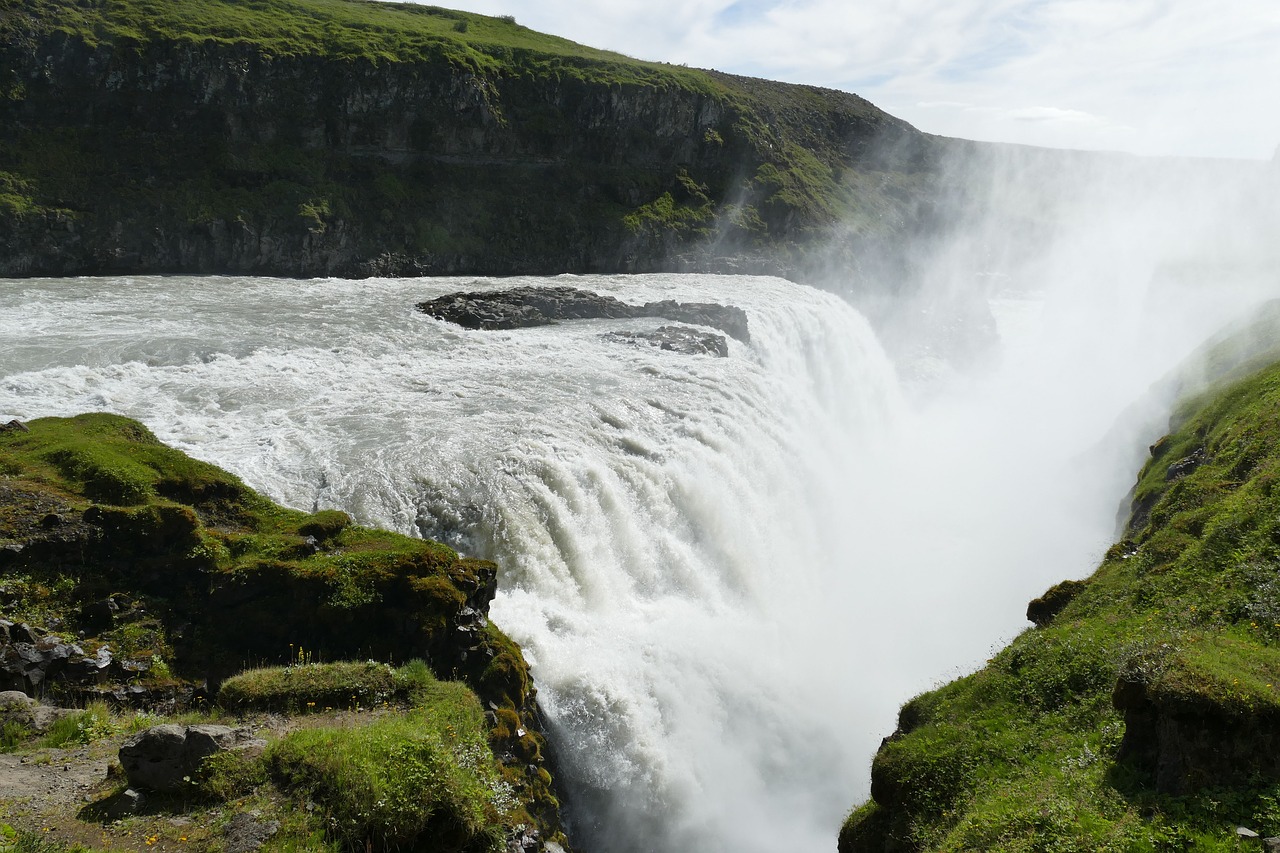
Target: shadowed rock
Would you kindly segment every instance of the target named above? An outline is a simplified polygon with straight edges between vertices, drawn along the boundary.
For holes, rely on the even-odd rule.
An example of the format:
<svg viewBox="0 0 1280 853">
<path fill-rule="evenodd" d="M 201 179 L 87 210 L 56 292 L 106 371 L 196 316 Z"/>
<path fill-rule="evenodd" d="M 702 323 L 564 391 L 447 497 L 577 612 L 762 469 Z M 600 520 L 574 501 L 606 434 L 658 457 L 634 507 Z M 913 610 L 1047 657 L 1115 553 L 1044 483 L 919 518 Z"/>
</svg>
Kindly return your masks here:
<svg viewBox="0 0 1280 853">
<path fill-rule="evenodd" d="M 570 287 L 520 287 L 501 291 L 458 293 L 450 294 L 417 304 L 417 309 L 431 316 L 470 329 L 501 330 L 550 325 L 560 320 L 658 318 L 715 328 L 743 342 L 750 342 L 747 314 L 740 308 L 710 303 L 680 303 L 668 300 L 631 305 L 612 297 Z"/>
<path fill-rule="evenodd" d="M 160 792 L 177 792 L 198 773 L 202 760 L 207 756 L 226 749 L 251 749 L 265 747 L 265 742 L 251 737 L 244 731 L 216 725 L 201 725 L 187 726 L 167 724 L 152 727 L 126 740 L 119 750 L 119 760 L 132 788 Z"/>
</svg>

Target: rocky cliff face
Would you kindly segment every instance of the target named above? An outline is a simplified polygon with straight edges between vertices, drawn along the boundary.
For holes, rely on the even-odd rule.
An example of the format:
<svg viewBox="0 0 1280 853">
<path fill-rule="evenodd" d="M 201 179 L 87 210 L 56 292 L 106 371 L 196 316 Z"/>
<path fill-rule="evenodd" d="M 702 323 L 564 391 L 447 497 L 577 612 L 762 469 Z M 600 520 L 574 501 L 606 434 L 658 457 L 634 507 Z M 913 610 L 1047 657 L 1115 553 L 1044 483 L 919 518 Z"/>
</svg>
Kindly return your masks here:
<svg viewBox="0 0 1280 853">
<path fill-rule="evenodd" d="M 428 45 L 393 57 L 345 57 L 324 51 L 282 54 L 245 39 L 104 36 L 53 27 L 54 2 L 23 2 L 6 19 L 0 68 L 0 275 L 130 272 L 231 272 L 312 275 L 589 272 L 725 266 L 724 258 L 785 256 L 817 238 L 854 205 L 909 207 L 876 188 L 854 197 L 840 179 L 846 169 L 893 170 L 920 158 L 926 138 L 853 95 L 708 74 L 611 81 L 532 67 L 517 51 L 502 62 L 468 66 Z M 894 142 L 892 164 L 875 160 L 886 142 Z"/>
</svg>

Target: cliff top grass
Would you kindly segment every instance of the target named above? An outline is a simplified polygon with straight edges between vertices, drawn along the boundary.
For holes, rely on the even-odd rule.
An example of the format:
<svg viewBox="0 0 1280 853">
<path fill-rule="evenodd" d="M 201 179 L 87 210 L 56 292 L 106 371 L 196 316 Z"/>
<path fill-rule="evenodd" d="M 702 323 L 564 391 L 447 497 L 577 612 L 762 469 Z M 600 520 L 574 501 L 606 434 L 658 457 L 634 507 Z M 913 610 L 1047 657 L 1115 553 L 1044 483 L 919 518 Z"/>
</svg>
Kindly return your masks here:
<svg viewBox="0 0 1280 853">
<path fill-rule="evenodd" d="M 775 255 L 789 265 L 825 253 L 832 231 L 875 238 L 907 227 L 938 160 L 932 141 L 855 95 L 634 59 L 530 30 L 511 20 L 415 4 L 344 0 L 0 0 L 0 229 L 19 244 L 50 228 L 75 248 L 57 254 L 11 252 L 22 275 L 55 263 L 57 270 L 105 272 L 159 264 L 157 271 L 222 271 L 252 263 L 254 273 L 294 264 L 293 274 L 365 275 L 387 265 L 434 271 L 487 268 L 495 274 L 664 264 L 674 255 L 743 252 L 754 258 Z M 253 250 L 238 250 L 246 232 L 263 234 Z M 157 229 L 167 236 L 134 246 Z"/>
<path fill-rule="evenodd" d="M 332 509 L 309 514 L 287 509 L 262 497 L 229 472 L 193 458 L 158 441 L 150 431 L 134 420 L 107 413 L 88 413 L 69 418 L 44 418 L 27 423 L 25 431 L 13 430 L 0 434 L 0 473 L 9 489 L 22 488 L 66 507 L 125 522 L 168 524 L 167 533 L 187 536 L 192 560 L 215 563 L 220 570 L 233 571 L 267 561 L 304 573 L 341 569 L 366 572 L 387 571 L 394 565 L 413 566 L 420 573 L 457 564 L 459 556 L 445 545 L 354 525 L 346 514 Z M 0 542 L 17 541 L 35 535 L 55 522 L 38 514 L 43 504 L 7 500 L 0 512 Z"/>
<path fill-rule="evenodd" d="M 1088 580 L 1061 586 L 1037 603 L 1052 602 L 1059 612 L 1046 614 L 978 672 L 911 700 L 901 711 L 898 732 L 881 748 L 872 767 L 872 801 L 851 813 L 841 835 L 841 851 L 894 850 L 1238 850 L 1237 825 L 1267 836 L 1280 835 L 1280 765 L 1270 759 L 1280 725 L 1280 375 L 1280 362 L 1263 366 L 1247 361 L 1225 381 L 1185 401 L 1174 416 L 1174 431 L 1155 446 L 1138 482 L 1130 528 Z"/>
<path fill-rule="evenodd" d="M 594 82 L 674 85 L 702 90 L 716 88 L 706 73 L 664 64 L 640 61 L 617 53 L 596 49 L 522 27 L 511 16 L 493 17 L 410 3 L 387 3 L 371 0 L 106 0 L 100 3 L 77 0 L 5 0 L 0 5 L 0 33 L 16 31 L 20 25 L 61 32 L 93 44 L 104 41 L 141 47 L 158 41 L 200 44 L 235 45 L 253 49 L 267 57 L 322 56 L 343 61 L 365 61 L 377 64 L 440 59 L 479 71 L 513 69 L 519 72 L 573 77 Z"/>
</svg>

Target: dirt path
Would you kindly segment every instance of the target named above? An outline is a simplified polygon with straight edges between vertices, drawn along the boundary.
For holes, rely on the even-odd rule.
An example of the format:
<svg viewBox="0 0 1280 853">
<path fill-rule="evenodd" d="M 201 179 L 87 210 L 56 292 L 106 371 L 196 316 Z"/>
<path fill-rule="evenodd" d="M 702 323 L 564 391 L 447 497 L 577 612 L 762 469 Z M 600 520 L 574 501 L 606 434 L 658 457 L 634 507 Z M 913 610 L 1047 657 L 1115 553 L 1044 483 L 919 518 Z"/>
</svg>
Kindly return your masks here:
<svg viewBox="0 0 1280 853">
<path fill-rule="evenodd" d="M 92 745 L 71 749 L 51 749 L 24 755 L 0 754 L 0 801 L 9 807 L 26 803 L 38 811 L 42 808 L 65 809 L 67 805 L 84 803 L 89 792 L 105 782 L 107 769 L 114 757 L 119 744 L 99 742 Z"/>
</svg>

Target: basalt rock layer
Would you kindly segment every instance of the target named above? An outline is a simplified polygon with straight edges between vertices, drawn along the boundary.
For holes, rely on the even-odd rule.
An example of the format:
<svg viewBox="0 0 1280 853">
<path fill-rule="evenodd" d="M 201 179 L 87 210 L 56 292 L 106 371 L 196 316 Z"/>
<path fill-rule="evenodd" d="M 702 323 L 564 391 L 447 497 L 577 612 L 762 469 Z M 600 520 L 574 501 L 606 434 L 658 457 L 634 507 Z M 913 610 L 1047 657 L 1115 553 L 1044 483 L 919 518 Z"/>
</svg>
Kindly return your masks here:
<svg viewBox="0 0 1280 853">
<path fill-rule="evenodd" d="M 931 215 L 920 175 L 934 166 L 938 142 L 850 94 L 641 62 L 532 32 L 511 21 L 428 7 L 338 0 L 269 0 L 251 7 L 225 2 L 146 5 L 136 1 L 8 0 L 0 8 L 0 275 L 203 272 L 357 276 L 456 273 L 483 274 L 701 269 L 778 272 L 843 223 L 853 245 L 868 250 L 918 226 Z"/>
</svg>

